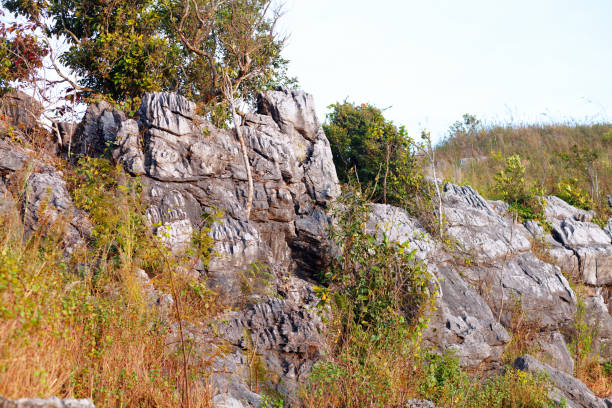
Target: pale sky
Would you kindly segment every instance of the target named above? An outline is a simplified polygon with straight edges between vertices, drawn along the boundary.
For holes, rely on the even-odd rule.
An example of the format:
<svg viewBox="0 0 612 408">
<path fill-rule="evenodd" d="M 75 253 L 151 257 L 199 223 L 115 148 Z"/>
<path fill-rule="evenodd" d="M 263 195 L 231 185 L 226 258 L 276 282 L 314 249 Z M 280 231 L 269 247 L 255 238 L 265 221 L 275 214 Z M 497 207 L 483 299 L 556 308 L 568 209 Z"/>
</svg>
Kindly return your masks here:
<svg viewBox="0 0 612 408">
<path fill-rule="evenodd" d="M 284 54 L 290 61 L 289 73 L 299 78 L 301 88 L 314 95 L 319 116 L 323 120 L 329 104 L 347 99 L 357 103 L 367 102 L 386 109 L 385 115 L 398 124 L 406 125 L 410 135 L 419 136 L 421 128 L 428 128 L 436 139 L 446 134 L 448 127 L 467 112 L 489 122 L 584 121 L 612 121 L 612 0 L 377 0 L 286 0 L 282 30 L 290 35 Z"/>
</svg>

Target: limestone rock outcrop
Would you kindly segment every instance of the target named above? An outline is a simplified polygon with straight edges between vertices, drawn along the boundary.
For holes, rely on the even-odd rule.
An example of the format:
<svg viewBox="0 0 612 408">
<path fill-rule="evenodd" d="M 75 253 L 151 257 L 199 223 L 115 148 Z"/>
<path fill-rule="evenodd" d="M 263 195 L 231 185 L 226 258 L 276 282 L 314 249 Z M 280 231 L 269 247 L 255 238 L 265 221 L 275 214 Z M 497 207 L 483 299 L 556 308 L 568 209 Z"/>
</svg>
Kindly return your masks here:
<svg viewBox="0 0 612 408">
<path fill-rule="evenodd" d="M 304 92 L 281 89 L 261 94 L 257 112 L 246 114 L 241 125 L 248 149 L 248 156 L 254 179 L 254 198 L 250 219 L 246 218 L 247 178 L 239 143 L 233 131 L 219 129 L 195 114 L 195 104 L 180 96 L 167 93 L 148 94 L 143 97 L 137 121 L 103 103 L 91 104 L 72 141 L 73 149 L 84 154 L 99 155 L 106 151 L 132 175 L 141 177 L 147 187 L 149 206 L 147 215 L 157 234 L 173 249 L 181 249 L 191 242 L 192 232 L 203 225 L 202 214 L 220 209 L 224 217 L 213 224 L 211 234 L 216 243 L 215 251 L 218 255 L 211 260 L 206 270 L 200 265 L 195 267 L 229 303 L 242 302 L 241 278 L 252 265 L 261 264 L 272 277 L 271 282 L 275 292 L 283 294 L 283 300 L 261 298 L 249 301 L 247 307 L 223 318 L 228 323 L 217 328 L 222 341 L 230 345 L 231 353 L 216 362 L 219 374 L 214 379 L 221 403 L 232 404 L 232 399 L 255 405 L 258 398 L 243 384 L 248 375 L 247 345 L 255 346 L 269 370 L 283 381 L 269 381 L 279 392 L 295 394 L 298 382 L 322 353 L 321 319 L 306 306 L 316 300 L 310 284 L 300 278 L 311 278 L 322 269 L 327 261 L 326 232 L 329 223 L 328 206 L 340 191 L 328 141 L 316 116 L 312 97 Z"/>
<path fill-rule="evenodd" d="M 207 329 L 188 328 L 188 335 L 208 354 L 214 354 L 212 382 L 215 392 L 214 407 L 248 408 L 258 406 L 262 399 L 253 383 L 253 364 L 256 359 L 265 369 L 265 386 L 283 394 L 290 404 L 313 365 L 326 354 L 323 320 L 315 307 L 318 301 L 312 286 L 334 252 L 325 238 L 331 221 L 330 206 L 340 192 L 330 146 L 315 113 L 313 97 L 301 91 L 280 89 L 260 95 L 256 112 L 243 114 L 241 126 L 254 179 L 254 199 L 250 218 L 246 218 L 247 178 L 239 143 L 234 131 L 217 128 L 196 113 L 196 105 L 181 96 L 169 93 L 145 94 L 136 117 L 129 117 L 105 102 L 91 104 L 77 130 L 66 132 L 61 147 L 79 155 L 108 155 L 144 184 L 148 218 L 155 233 L 173 250 L 184 249 L 204 222 L 202 214 L 222 211 L 222 218 L 213 224 L 211 233 L 217 254 L 206 267 L 199 263 L 191 273 L 205 279 L 233 308 Z M 437 351 L 453 350 L 464 367 L 495 371 L 502 368 L 502 355 L 511 338 L 511 327 L 518 317 L 537 327 L 538 359 L 526 355 L 516 366 L 527 371 L 547 373 L 555 382 L 558 396 L 566 397 L 576 407 L 600 407 L 602 402 L 571 377 L 575 366 L 567 346 L 579 302 L 563 272 L 580 279 L 591 289 L 585 303 L 587 324 L 597 328 L 594 345 L 604 360 L 612 360 L 612 319 L 609 299 L 612 292 L 612 227 L 604 229 L 593 223 L 593 213 L 572 207 L 556 197 L 546 197 L 546 216 L 552 228 L 552 234 L 534 222 L 516 223 L 504 202 L 489 202 L 469 186 L 443 185 L 442 204 L 449 239 L 444 242 L 431 236 L 417 219 L 398 207 L 372 203 L 367 229 L 379 238 L 408 243 L 432 275 L 431 283 L 436 289 L 436 309 L 423 336 L 424 344 Z M 86 217 L 74 208 L 61 173 L 51 166 L 42 165 L 27 151 L 0 139 L 0 212 L 5 203 L 16 203 L 9 190 L 15 174 L 28 169 L 24 205 L 20 209 L 28 232 L 45 220 L 66 219 L 65 244 L 67 254 L 87 236 L 89 227 Z M 266 282 L 251 293 L 245 293 L 245 280 L 258 270 L 265 270 Z M 544 242 L 552 261 L 535 253 L 534 241 Z M 428 401 L 413 400 L 407 406 L 434 406 Z M 150 292 L 152 301 L 161 303 L 164 293 Z M 149 279 L 144 273 L 143 286 Z"/>
</svg>

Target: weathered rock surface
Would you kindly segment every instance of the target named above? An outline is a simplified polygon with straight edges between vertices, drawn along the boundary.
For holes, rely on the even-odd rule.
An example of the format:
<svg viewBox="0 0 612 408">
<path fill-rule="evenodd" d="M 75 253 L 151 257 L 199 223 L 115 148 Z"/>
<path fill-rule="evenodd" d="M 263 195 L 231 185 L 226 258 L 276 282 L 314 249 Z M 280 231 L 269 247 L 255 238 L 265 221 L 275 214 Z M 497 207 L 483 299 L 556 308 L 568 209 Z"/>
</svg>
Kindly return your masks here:
<svg viewBox="0 0 612 408">
<path fill-rule="evenodd" d="M 6 186 L 16 183 L 18 176 L 29 174 L 25 181 L 25 198 L 19 209 L 23 222 L 26 236 L 43 226 L 59 225 L 63 227 L 63 238 L 64 250 L 70 254 L 76 247 L 84 242 L 85 237 L 89 235 L 91 224 L 83 213 L 75 208 L 66 186 L 62 173 L 51 166 L 44 164 L 34 157 L 34 153 L 18 146 L 0 139 L 0 200 L 5 204 L 16 204 Z"/>
<path fill-rule="evenodd" d="M 213 363 L 214 407 L 252 408 L 260 404 L 259 384 L 283 393 L 289 403 L 315 362 L 326 354 L 321 318 L 312 308 L 318 302 L 311 285 L 330 257 L 325 235 L 330 222 L 329 206 L 340 191 L 328 141 L 316 116 L 312 96 L 299 91 L 281 89 L 260 95 L 257 112 L 244 115 L 241 126 L 254 176 L 254 196 L 251 217 L 246 217 L 247 178 L 238 140 L 232 131 L 218 129 L 196 114 L 195 105 L 181 96 L 166 93 L 146 94 L 136 118 L 130 118 L 103 102 L 91 105 L 70 142 L 72 152 L 97 156 L 107 152 L 131 174 L 143 179 L 148 197 L 148 217 L 156 233 L 175 251 L 185 247 L 203 224 L 202 213 L 221 210 L 224 216 L 211 227 L 218 257 L 213 258 L 207 268 L 196 266 L 197 272 L 239 310 L 229 312 L 211 329 L 191 336 L 220 353 Z M 399 208 L 374 203 L 367 228 L 381 239 L 384 233 L 391 241 L 408 242 L 419 260 L 426 263 L 438 292 L 431 322 L 423 336 L 425 344 L 440 351 L 452 349 L 465 367 L 489 369 L 501 368 L 500 358 L 511 337 L 507 331 L 518 314 L 538 327 L 539 357 L 551 366 L 525 359 L 524 370 L 550 370 L 560 380 L 556 387 L 578 407 L 587 406 L 589 394 L 572 380 L 573 362 L 563 336 L 573 324 L 577 299 L 559 267 L 575 270 L 588 284 L 602 286 L 600 291 L 586 300 L 588 322 L 598 329 L 597 345 L 605 358 L 612 355 L 612 320 L 605 303 L 612 276 L 608 262 L 612 249 L 612 234 L 592 224 L 592 213 L 578 210 L 555 197 L 547 197 L 546 214 L 554 229 L 551 235 L 535 223 L 518 224 L 507 214 L 508 204 L 487 201 L 470 187 L 445 184 L 442 199 L 449 233 L 454 245 L 448 246 L 432 238 L 417 220 Z M 24 214 L 30 225 L 40 222 L 43 203 L 51 202 L 51 218 L 74 212 L 60 174 L 51 168 L 41 168 L 29 176 L 30 189 Z M 23 167 L 28 156 L 0 143 L 0 174 L 3 180 Z M 253 293 L 244 293 L 244 285 L 256 262 L 266 269 L 267 282 Z M 531 249 L 534 238 L 546 241 L 556 266 L 539 259 Z M 68 235 L 78 241 L 86 232 L 76 215 L 70 219 Z M 253 361 L 259 361 L 265 373 L 265 385 L 253 378 Z M 408 406 L 428 406 L 429 402 L 414 400 Z M 151 292 L 151 300 L 161 302 L 161 294 Z"/>
<path fill-rule="evenodd" d="M 115 141 L 120 123 L 126 119 L 124 113 L 113 108 L 107 101 L 100 101 L 89 105 L 82 121 L 74 132 L 64 129 L 64 140 L 61 141 L 63 150 L 68 151 L 76 155 L 100 155 Z"/>
<path fill-rule="evenodd" d="M 3 122 L 18 130 L 29 130 L 39 125 L 37 122 L 43 111 L 43 108 L 40 102 L 28 95 L 20 91 L 14 91 L 3 95 L 0 99 L 0 127 L 4 127 Z"/>
<path fill-rule="evenodd" d="M 310 278 L 326 264 L 325 237 L 329 219 L 326 207 L 340 192 L 329 143 L 315 114 L 313 98 L 304 92 L 280 89 L 259 96 L 258 112 L 245 115 L 242 126 L 254 179 L 253 207 L 250 218 L 246 217 L 247 178 L 239 143 L 233 131 L 219 130 L 195 113 L 195 105 L 181 96 L 163 93 L 144 95 L 137 120 L 130 119 L 103 102 L 91 105 L 73 139 L 73 151 L 98 156 L 106 150 L 133 175 L 140 176 L 147 186 L 149 205 L 147 214 L 158 235 L 173 249 L 179 250 L 191 242 L 193 232 L 203 225 L 202 213 L 221 209 L 224 217 L 212 226 L 211 236 L 215 239 L 217 256 L 212 259 L 206 270 L 199 268 L 214 288 L 233 304 L 243 302 L 241 283 L 245 271 L 258 261 L 270 272 L 275 291 L 284 295 L 284 300 L 259 298 L 258 303 L 226 317 L 227 324 L 218 328 L 221 338 L 231 346 L 231 352 L 216 363 L 221 374 L 214 376 L 219 395 L 218 404 L 234 404 L 233 400 L 254 407 L 259 397 L 244 386 L 248 375 L 247 346 L 251 340 L 271 374 L 269 385 L 286 394 L 294 394 L 299 381 L 321 354 L 324 343 L 319 333 L 321 326 L 320 318 L 304 307 L 315 299 L 309 284 L 299 278 Z"/>
<path fill-rule="evenodd" d="M 501 216 L 477 193 L 469 186 L 458 187 L 447 183 L 444 188 L 443 201 L 444 212 L 448 221 L 448 232 L 455 241 L 465 257 L 464 266 L 460 270 L 460 274 L 475 287 L 504 326 L 509 327 L 517 305 L 527 312 L 528 319 L 537 322 L 543 330 L 554 331 L 566 326 L 572 321 L 576 308 L 576 296 L 558 267 L 543 262 L 531 252 L 530 234 L 522 225 L 514 223 L 510 217 Z"/>
<path fill-rule="evenodd" d="M 95 408 L 95 407 L 92 401 L 88 399 L 65 399 L 61 400 L 56 397 L 45 399 L 21 399 L 12 401 L 0 397 L 0 408 Z"/>
<path fill-rule="evenodd" d="M 550 398 L 560 404 L 562 398 L 566 398 L 568 407 L 599 408 L 607 408 L 606 402 L 593 394 L 584 383 L 568 374 L 564 372 L 557 370 L 550 366 L 541 362 L 528 354 L 517 359 L 514 364 L 514 367 L 523 371 L 531 373 L 539 373 L 547 375 L 558 391 L 559 392 L 551 392 Z"/>
<path fill-rule="evenodd" d="M 612 316 L 601 294 L 585 298 L 585 320 L 589 328 L 593 329 L 593 351 L 597 353 L 603 362 L 612 361 Z"/>
<path fill-rule="evenodd" d="M 325 353 L 325 341 L 321 333 L 323 327 L 320 317 L 313 311 L 306 310 L 303 306 L 285 300 L 271 299 L 265 302 L 261 302 L 239 312 L 234 312 L 224 317 L 224 322 L 216 327 L 222 339 L 237 347 L 237 351 L 216 363 L 218 373 L 213 376 L 214 383 L 220 391 L 239 396 L 236 391 L 237 383 L 231 379 L 253 370 L 253 356 L 256 356 L 266 369 L 267 386 L 271 386 L 290 400 L 297 392 L 306 375 L 311 369 L 313 364 Z M 247 402 L 253 404 L 247 395 Z"/>
<path fill-rule="evenodd" d="M 498 323 L 486 302 L 473 288 L 464 281 L 450 261 L 450 256 L 441 244 L 435 242 L 416 219 L 412 218 L 403 210 L 389 205 L 373 204 L 367 228 L 381 239 L 384 232 L 391 242 L 408 242 L 411 249 L 417 250 L 416 257 L 427 263 L 429 272 L 433 275 L 438 287 L 438 295 L 436 301 L 436 309 L 431 317 L 431 322 L 423 337 L 427 344 L 438 350 L 452 349 L 462 365 L 473 368 L 499 361 L 504 347 L 509 342 L 510 337 L 502 325 Z"/>
<path fill-rule="evenodd" d="M 254 197 L 251 218 L 246 220 L 247 180 L 239 145 L 233 132 L 218 129 L 195 115 L 195 105 L 176 94 L 148 94 L 143 99 L 137 122 L 101 103 L 90 106 L 83 122 L 82 129 L 74 143 L 83 153 L 100 154 L 107 143 L 112 142 L 112 156 L 134 175 L 143 175 L 149 186 L 150 207 L 148 211 L 149 219 L 170 246 L 179 249 L 190 242 L 192 231 L 202 225 L 202 213 L 217 208 L 223 210 L 224 218 L 213 226 L 212 236 L 216 239 L 219 257 L 213 259 L 208 269 L 211 280 L 228 297 L 236 298 L 240 294 L 238 272 L 256 261 L 269 265 L 274 272 L 296 270 L 299 275 L 307 277 L 318 271 L 325 262 L 324 237 L 328 222 L 325 210 L 329 202 L 340 193 L 329 144 L 314 113 L 311 97 L 303 92 L 280 90 L 267 92 L 259 98 L 260 112 L 246 115 L 242 128 L 249 150 L 249 159 L 254 175 Z"/>
<path fill-rule="evenodd" d="M 539 351 L 536 355 L 538 359 L 548 364 L 552 367 L 568 374 L 573 375 L 574 371 L 574 361 L 568 348 L 565 339 L 561 333 L 557 332 L 553 332 L 549 333 L 540 333 L 536 339 Z"/>
</svg>

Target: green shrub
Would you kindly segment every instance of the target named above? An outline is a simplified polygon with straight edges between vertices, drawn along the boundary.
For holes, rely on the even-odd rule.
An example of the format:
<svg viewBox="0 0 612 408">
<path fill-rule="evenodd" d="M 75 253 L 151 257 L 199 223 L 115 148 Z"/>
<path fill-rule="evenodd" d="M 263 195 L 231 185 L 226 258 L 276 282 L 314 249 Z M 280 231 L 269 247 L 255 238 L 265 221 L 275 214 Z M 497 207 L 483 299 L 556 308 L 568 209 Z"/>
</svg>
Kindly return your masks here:
<svg viewBox="0 0 612 408">
<path fill-rule="evenodd" d="M 514 155 L 506 158 L 506 168 L 497 173 L 495 177 L 495 184 L 491 189 L 496 193 L 498 198 L 506 202 L 510 205 L 510 210 L 514 212 L 520 220 L 536 220 L 545 223 L 544 210 L 545 203 L 541 197 L 544 194 L 535 186 L 528 186 L 525 180 L 525 167 L 522 163 L 520 156 Z"/>
</svg>

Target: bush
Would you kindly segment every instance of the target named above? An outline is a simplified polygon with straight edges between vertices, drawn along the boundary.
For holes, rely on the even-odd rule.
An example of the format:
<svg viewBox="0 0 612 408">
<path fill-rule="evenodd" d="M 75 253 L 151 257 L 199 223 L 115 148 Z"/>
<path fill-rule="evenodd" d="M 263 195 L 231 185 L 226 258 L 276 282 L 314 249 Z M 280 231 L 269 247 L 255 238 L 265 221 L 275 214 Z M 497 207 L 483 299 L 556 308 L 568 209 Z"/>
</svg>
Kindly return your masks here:
<svg viewBox="0 0 612 408">
<path fill-rule="evenodd" d="M 332 349 L 328 360 L 317 364 L 303 393 L 303 401 L 307 407 L 368 407 L 399 406 L 406 398 L 406 390 L 412 380 L 410 368 L 419 350 L 420 335 L 427 322 L 423 312 L 431 307 L 432 294 L 429 289 L 429 275 L 423 265 L 415 259 L 414 254 L 405 244 L 392 242 L 384 235 L 382 241 L 364 231 L 370 209 L 359 189 L 346 187 L 334 210 L 335 226 L 329 235 L 340 253 L 325 274 L 324 280 L 329 286 L 316 288 L 322 309 L 331 308 L 331 320 L 328 327 Z"/>
<path fill-rule="evenodd" d="M 558 183 L 555 193 L 558 197 L 562 199 L 571 205 L 584 210 L 590 210 L 594 208 L 595 204 L 589 195 L 580 188 L 578 184 L 578 181 L 575 177 Z"/>
<path fill-rule="evenodd" d="M 415 154 L 416 143 L 409 137 L 403 127 L 396 127 L 392 122 L 385 119 L 380 109 L 368 104 L 355 105 L 346 101 L 329 106 L 333 111 L 328 114 L 326 122 L 323 126 L 326 135 L 330 141 L 334 161 L 340 182 L 346 183 L 354 179 L 371 190 L 372 200 L 379 202 L 401 204 L 405 203 L 411 199 L 422 183 L 422 178 Z"/>
</svg>

